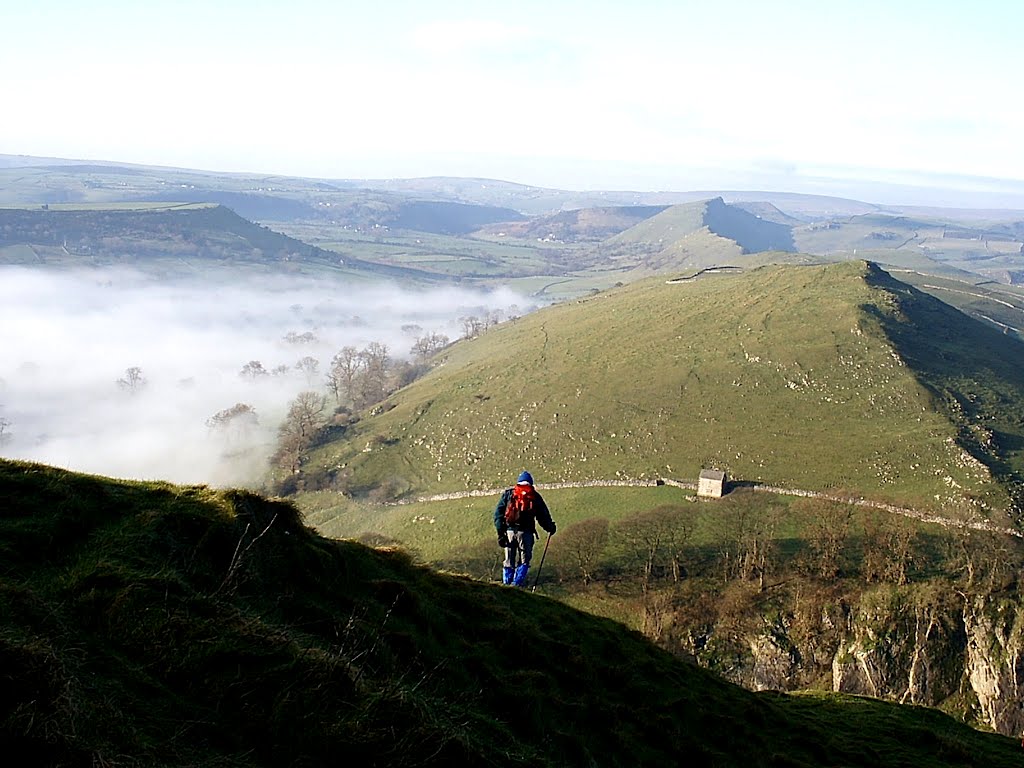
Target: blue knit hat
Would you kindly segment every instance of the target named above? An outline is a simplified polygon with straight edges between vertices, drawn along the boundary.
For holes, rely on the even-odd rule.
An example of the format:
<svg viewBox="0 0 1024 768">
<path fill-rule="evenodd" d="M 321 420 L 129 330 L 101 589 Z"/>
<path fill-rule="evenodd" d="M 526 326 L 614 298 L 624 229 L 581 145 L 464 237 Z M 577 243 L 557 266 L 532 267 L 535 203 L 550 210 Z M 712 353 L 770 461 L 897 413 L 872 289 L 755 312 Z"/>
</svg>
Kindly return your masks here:
<svg viewBox="0 0 1024 768">
<path fill-rule="evenodd" d="M 533 485 L 533 479 L 531 474 L 527 471 L 523 471 L 518 477 L 517 484 L 526 484 Z"/>
</svg>

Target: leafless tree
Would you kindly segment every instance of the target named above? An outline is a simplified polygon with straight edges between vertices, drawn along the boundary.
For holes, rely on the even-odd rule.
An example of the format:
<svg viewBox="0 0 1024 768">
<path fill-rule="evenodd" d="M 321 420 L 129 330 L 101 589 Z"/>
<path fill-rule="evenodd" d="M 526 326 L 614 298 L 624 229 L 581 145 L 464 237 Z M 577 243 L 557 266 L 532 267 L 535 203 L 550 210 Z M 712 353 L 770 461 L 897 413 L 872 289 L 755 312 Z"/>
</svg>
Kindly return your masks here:
<svg viewBox="0 0 1024 768">
<path fill-rule="evenodd" d="M 585 584 L 592 582 L 594 570 L 609 540 L 609 521 L 604 518 L 590 518 L 569 526 L 555 538 L 558 553 L 562 551 L 578 570 Z"/>
<path fill-rule="evenodd" d="M 915 560 L 917 532 L 913 522 L 899 515 L 876 511 L 866 516 L 864 526 L 862 566 L 862 575 L 867 582 L 886 581 L 897 584 L 905 584 L 909 582 L 910 570 Z"/>
<path fill-rule="evenodd" d="M 370 342 L 367 347 L 359 352 L 360 368 L 358 375 L 359 381 L 357 407 L 362 407 L 379 402 L 387 396 L 387 388 L 390 358 L 388 347 L 378 342 Z"/>
<path fill-rule="evenodd" d="M 692 520 L 682 507 L 664 505 L 622 520 L 615 526 L 615 530 L 627 550 L 640 565 L 642 584 L 645 589 L 649 586 L 657 566 L 667 560 L 675 580 L 679 580 L 682 569 L 682 550 L 692 534 Z"/>
<path fill-rule="evenodd" d="M 242 378 L 254 381 L 269 374 L 261 362 L 257 360 L 251 360 L 243 366 L 239 374 Z"/>
<path fill-rule="evenodd" d="M 479 335 L 486 327 L 484 320 L 476 316 L 465 316 L 458 319 L 462 325 L 464 338 L 473 338 Z"/>
<path fill-rule="evenodd" d="M 230 440 L 237 440 L 247 438 L 258 425 L 259 421 L 256 411 L 251 405 L 237 402 L 234 406 L 217 412 L 206 421 L 206 425 L 211 429 L 225 435 Z"/>
<path fill-rule="evenodd" d="M 354 401 L 354 383 L 361 363 L 357 349 L 353 346 L 345 346 L 332 358 L 331 365 L 327 375 L 327 383 L 338 404 L 348 401 Z"/>
<path fill-rule="evenodd" d="M 318 339 L 314 333 L 308 331 L 301 333 L 302 334 L 292 331 L 284 335 L 284 340 L 289 343 L 298 345 L 315 343 Z"/>
<path fill-rule="evenodd" d="M 295 364 L 295 369 L 305 374 L 308 386 L 313 386 L 315 380 L 317 376 L 319 367 L 319 361 L 313 357 L 308 355 L 303 357 Z"/>
<path fill-rule="evenodd" d="M 433 333 L 417 338 L 411 349 L 411 353 L 416 359 L 421 361 L 430 357 L 446 347 L 449 343 L 449 338 L 442 334 Z"/>
<path fill-rule="evenodd" d="M 810 565 L 818 576 L 825 579 L 833 579 L 843 572 L 845 550 L 853 514 L 852 508 L 848 505 L 833 501 L 818 499 L 801 499 L 794 503 L 793 509 L 806 515 L 809 519 L 807 535 L 812 557 Z"/>
<path fill-rule="evenodd" d="M 730 532 L 723 555 L 726 577 L 747 580 L 757 580 L 759 591 L 764 589 L 766 578 L 775 565 L 775 531 L 780 515 L 777 505 L 750 492 L 733 491 L 723 502 L 720 510 L 728 518 L 727 522 Z"/>
<path fill-rule="evenodd" d="M 142 390 L 146 385 L 146 381 L 142 374 L 141 368 L 133 366 L 126 369 L 125 374 L 122 378 L 117 379 L 117 383 L 120 388 L 132 394 L 136 394 Z"/>
<path fill-rule="evenodd" d="M 278 465 L 295 473 L 300 468 L 304 452 L 307 450 L 315 435 L 325 421 L 326 399 L 323 395 L 312 391 L 305 391 L 299 393 L 291 403 L 285 419 L 279 428 L 279 447 L 276 457 Z"/>
</svg>

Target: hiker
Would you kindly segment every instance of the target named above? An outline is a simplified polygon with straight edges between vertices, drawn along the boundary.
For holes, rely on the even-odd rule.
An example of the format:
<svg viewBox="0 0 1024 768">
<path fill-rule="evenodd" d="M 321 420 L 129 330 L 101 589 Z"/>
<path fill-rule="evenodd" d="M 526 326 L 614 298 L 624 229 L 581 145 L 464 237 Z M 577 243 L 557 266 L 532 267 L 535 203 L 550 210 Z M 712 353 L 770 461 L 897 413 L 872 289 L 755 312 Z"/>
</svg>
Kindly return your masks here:
<svg viewBox="0 0 1024 768">
<path fill-rule="evenodd" d="M 503 491 L 494 513 L 494 521 L 498 536 L 498 545 L 506 550 L 503 566 L 503 583 L 518 586 L 525 586 L 532 556 L 534 542 L 537 535 L 536 522 L 551 535 L 555 534 L 556 528 L 546 504 L 534 485 L 530 472 L 524 471 L 519 475 L 516 485 Z"/>
</svg>

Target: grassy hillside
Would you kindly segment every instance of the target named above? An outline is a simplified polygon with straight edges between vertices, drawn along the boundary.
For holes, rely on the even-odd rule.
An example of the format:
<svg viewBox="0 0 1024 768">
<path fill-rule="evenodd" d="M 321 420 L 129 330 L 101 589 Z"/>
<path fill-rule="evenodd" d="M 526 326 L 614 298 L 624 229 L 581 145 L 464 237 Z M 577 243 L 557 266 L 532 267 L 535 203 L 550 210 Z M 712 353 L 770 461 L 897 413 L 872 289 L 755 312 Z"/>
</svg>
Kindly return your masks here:
<svg viewBox="0 0 1024 768">
<path fill-rule="evenodd" d="M 734 241 L 745 252 L 750 253 L 773 250 L 796 251 L 789 226 L 762 218 L 738 207 L 727 205 L 720 197 L 709 200 L 673 206 L 631 228 L 612 240 L 616 243 L 642 243 L 668 248 L 672 243 L 703 229 L 717 236 Z"/>
<path fill-rule="evenodd" d="M 695 478 L 702 467 L 720 467 L 736 479 L 818 490 L 847 491 L 962 514 L 968 499 L 975 512 L 1010 507 L 1009 495 L 1024 473 L 1024 372 L 1017 363 L 1024 349 L 1017 339 L 984 326 L 862 261 L 826 266 L 766 267 L 744 274 L 709 274 L 673 284 L 653 279 L 530 315 L 449 349 L 434 372 L 392 397 L 378 413 L 354 425 L 346 441 L 319 448 L 305 468 L 313 478 L 342 477 L 356 493 L 380 486 L 409 494 L 499 487 L 525 466 L 542 482 L 624 478 Z"/>
<path fill-rule="evenodd" d="M 618 234 L 665 210 L 665 206 L 630 206 L 626 207 L 601 207 L 574 209 L 553 214 L 532 217 L 523 221 L 510 220 L 501 224 L 485 228 L 482 233 L 489 236 L 510 237 L 534 240 L 566 242 L 597 242 Z"/>
<path fill-rule="evenodd" d="M 621 626 L 532 594 L 414 568 L 402 555 L 320 538 L 302 525 L 292 507 L 247 493 L 107 480 L 29 464 L 0 461 L 0 661 L 0 744 L 25 765 L 247 766 L 352 764 L 367 765 L 623 766 L 688 764 L 718 766 L 888 766 L 1017 765 L 1021 757 L 1016 740 L 971 730 L 936 711 L 843 696 L 752 694 L 672 657 Z"/>
<path fill-rule="evenodd" d="M 214 267 L 243 267 L 297 273 L 390 276 L 412 281 L 430 279 L 430 274 L 411 268 L 376 264 L 369 261 L 339 255 L 248 221 L 228 208 L 216 205 L 185 203 L 150 203 L 90 204 L 77 203 L 27 208 L 0 208 L 0 264 L 55 267 L 129 265 L 172 275 L 204 271 Z"/>
</svg>

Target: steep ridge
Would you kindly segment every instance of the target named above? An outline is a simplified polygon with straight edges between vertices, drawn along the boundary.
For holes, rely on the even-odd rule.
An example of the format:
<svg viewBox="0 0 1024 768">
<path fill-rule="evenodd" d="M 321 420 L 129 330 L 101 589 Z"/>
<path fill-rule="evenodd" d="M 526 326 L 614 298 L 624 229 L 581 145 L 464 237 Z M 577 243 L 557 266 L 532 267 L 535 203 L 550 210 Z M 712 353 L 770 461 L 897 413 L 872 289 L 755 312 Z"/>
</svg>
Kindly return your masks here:
<svg viewBox="0 0 1024 768">
<path fill-rule="evenodd" d="M 548 482 L 626 478 L 694 478 L 702 467 L 717 466 L 736 479 L 814 490 L 840 490 L 927 509 L 956 518 L 980 514 L 1006 524 L 1023 470 L 1020 446 L 1024 431 L 1024 375 L 1012 362 L 1020 359 L 1021 343 L 979 323 L 860 261 L 828 266 L 770 266 L 742 274 L 710 274 L 680 282 L 651 279 L 572 304 L 551 307 L 448 349 L 434 372 L 399 393 L 352 428 L 344 440 L 318 449 L 304 468 L 314 480 L 344 470 L 355 493 L 389 483 L 415 494 L 498 487 L 512 467 L 528 466 Z"/>
<path fill-rule="evenodd" d="M 736 206 L 726 204 L 720 196 L 709 200 L 672 206 L 660 213 L 645 220 L 613 239 L 612 243 L 643 243 L 667 249 L 677 242 L 704 229 L 713 235 L 734 241 L 746 254 L 764 251 L 783 251 L 792 252 L 796 250 L 790 226 L 765 219 Z"/>
<path fill-rule="evenodd" d="M 686 764 L 721 766 L 888 766 L 1017 765 L 1020 753 L 1016 740 L 972 730 L 937 711 L 842 696 L 753 694 L 676 659 L 614 622 L 589 616 L 537 595 L 429 572 L 396 553 L 321 538 L 303 526 L 294 508 L 245 492 L 106 480 L 37 465 L 0 461 L 0 662 L 0 741 L 6 753 L 32 765 L 199 765 L 242 766 L 354 764 L 372 766 L 455 765 L 608 766 Z"/>
<path fill-rule="evenodd" d="M 726 204 L 720 197 L 708 201 L 705 214 L 705 225 L 714 233 L 735 241 L 749 254 L 764 251 L 796 251 L 791 230 L 789 226 L 764 219 L 738 207 Z"/>
</svg>

